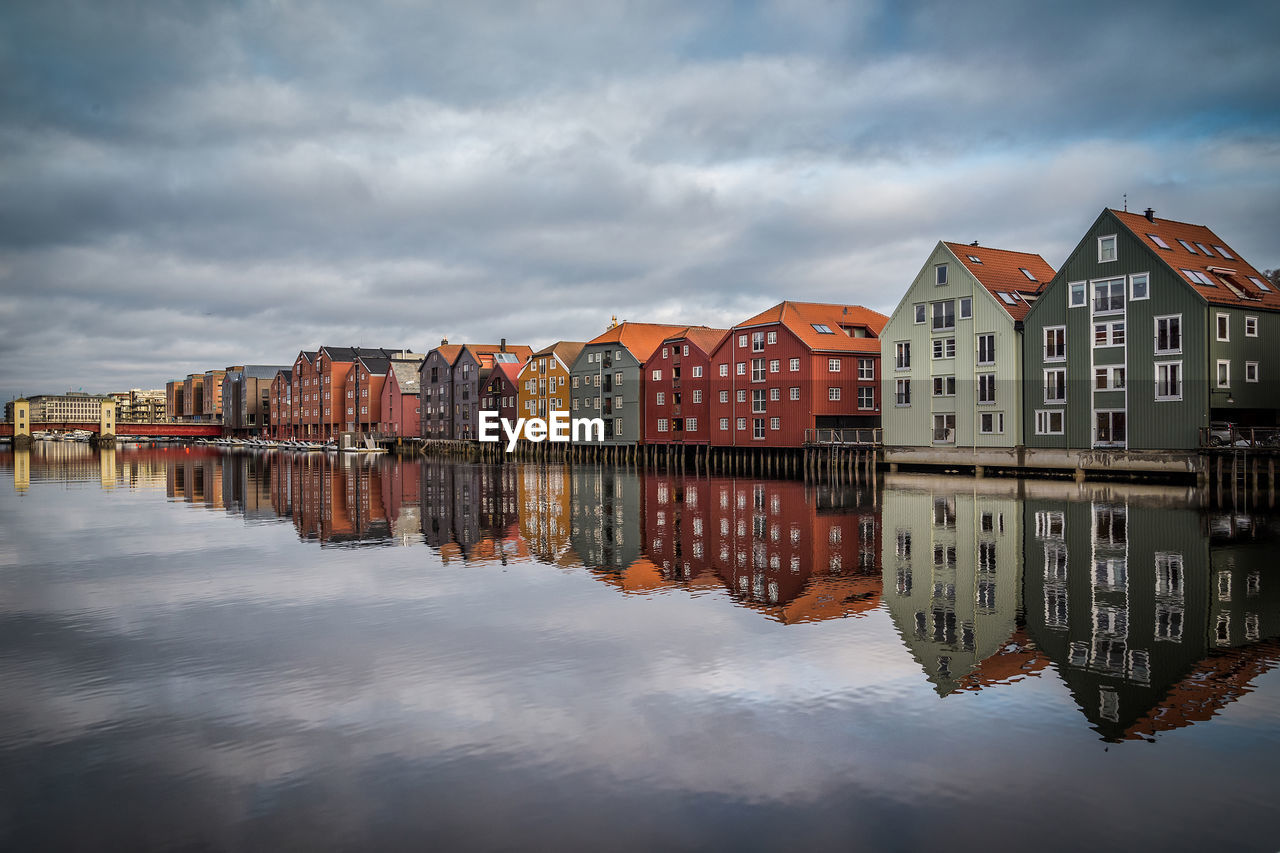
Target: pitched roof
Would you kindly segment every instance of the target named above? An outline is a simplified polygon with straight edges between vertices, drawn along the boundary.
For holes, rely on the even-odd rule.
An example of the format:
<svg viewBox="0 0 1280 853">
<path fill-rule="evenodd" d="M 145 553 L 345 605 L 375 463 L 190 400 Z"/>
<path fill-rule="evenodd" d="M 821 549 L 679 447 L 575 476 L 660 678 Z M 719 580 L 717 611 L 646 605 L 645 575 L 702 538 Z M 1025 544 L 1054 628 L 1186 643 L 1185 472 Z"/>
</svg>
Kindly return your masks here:
<svg viewBox="0 0 1280 853">
<path fill-rule="evenodd" d="M 290 368 L 280 365 L 247 365 L 237 371 L 247 378 L 269 379 L 273 379 L 279 370 L 289 370 Z"/>
<path fill-rule="evenodd" d="M 557 341 L 557 342 L 532 353 L 528 360 L 542 356 L 555 355 L 567 367 L 571 367 L 585 345 L 585 342 L 577 341 Z"/>
<path fill-rule="evenodd" d="M 335 362 L 352 362 L 358 357 L 383 358 L 391 358 L 402 350 L 395 349 L 352 347 L 339 347 L 323 346 L 319 349 Z"/>
<path fill-rule="evenodd" d="M 463 349 L 463 345 L 443 344 L 430 351 L 437 353 L 445 360 L 446 364 L 452 366 Z"/>
<path fill-rule="evenodd" d="M 391 362 L 391 358 L 361 356 L 358 361 L 370 375 L 377 376 L 385 376 L 390 366 Z"/>
<path fill-rule="evenodd" d="M 523 367 L 523 363 L 515 363 L 508 362 L 496 364 L 490 378 L 499 373 L 506 378 L 507 382 L 514 388 L 518 386 L 518 377 L 520 372 Z"/>
<path fill-rule="evenodd" d="M 477 344 L 469 343 L 461 345 L 463 349 L 469 350 L 477 362 L 485 366 L 492 366 L 492 354 L 500 352 L 512 353 L 517 359 L 517 363 L 522 365 L 527 361 L 532 351 L 531 347 L 522 345 L 500 344 Z"/>
<path fill-rule="evenodd" d="M 1149 220 L 1142 214 L 1111 209 L 1111 213 L 1178 276 L 1211 304 L 1239 307 L 1259 307 L 1271 310 L 1280 310 L 1280 294 L 1262 274 L 1208 228 L 1204 226 L 1157 218 Z M 1205 276 L 1210 284 L 1193 281 L 1183 270 L 1190 270 Z M 1259 288 L 1250 278 L 1263 282 L 1268 289 Z M 1152 239 L 1153 235 L 1166 245 L 1161 245 Z"/>
<path fill-rule="evenodd" d="M 689 327 L 682 325 L 655 324 L 625 321 L 616 325 L 589 341 L 586 345 L 605 343 L 619 343 L 625 348 L 641 363 L 645 362 L 663 340 Z"/>
<path fill-rule="evenodd" d="M 671 335 L 664 339 L 663 343 L 679 340 L 687 340 L 694 344 L 705 353 L 710 354 L 729 333 L 729 329 L 715 329 L 703 326 L 689 326 L 682 330 L 679 334 Z"/>
<path fill-rule="evenodd" d="M 398 388 L 402 394 L 416 394 L 420 391 L 419 378 L 419 369 L 421 362 L 417 360 L 391 360 L 390 365 L 390 372 L 394 375 Z"/>
<path fill-rule="evenodd" d="M 821 303 L 809 303 L 784 301 L 736 325 L 734 330 L 756 326 L 777 323 L 786 327 L 811 349 L 821 351 L 880 352 L 878 337 L 889 318 L 864 306 Z M 864 327 L 871 333 L 866 337 L 854 337 L 842 327 Z M 827 333 L 818 331 L 814 325 L 829 327 L 833 332 Z"/>
<path fill-rule="evenodd" d="M 277 371 L 277 376 L 283 373 L 283 377 L 286 382 L 291 382 L 292 378 L 292 368 L 282 368 Z"/>
<path fill-rule="evenodd" d="M 1034 297 L 1055 276 L 1055 270 L 1037 254 L 969 245 L 943 241 L 947 247 L 967 270 L 996 298 L 996 302 L 1015 320 L 1022 320 L 1030 310 L 1030 303 L 1022 297 Z M 1013 304 L 997 294 L 1009 293 Z M 1024 269 L 1031 273 L 1033 279 L 1022 273 Z"/>
</svg>

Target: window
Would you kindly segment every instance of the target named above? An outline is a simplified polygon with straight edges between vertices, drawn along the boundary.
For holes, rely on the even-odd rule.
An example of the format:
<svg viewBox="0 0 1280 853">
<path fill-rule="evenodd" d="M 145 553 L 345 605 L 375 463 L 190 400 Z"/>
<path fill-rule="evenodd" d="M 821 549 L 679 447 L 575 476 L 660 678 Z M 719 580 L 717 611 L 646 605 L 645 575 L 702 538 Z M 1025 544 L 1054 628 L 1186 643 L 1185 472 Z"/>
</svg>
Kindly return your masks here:
<svg viewBox="0 0 1280 853">
<path fill-rule="evenodd" d="M 1044 369 L 1044 402 L 1065 403 L 1066 399 L 1066 370 L 1062 368 Z"/>
<path fill-rule="evenodd" d="M 736 419 L 736 427 L 738 431 L 745 431 L 746 427 L 746 417 L 740 417 Z"/>
<path fill-rule="evenodd" d="M 1172 249 L 1159 235 L 1148 233 L 1147 236 L 1154 244 L 1163 249 Z"/>
<path fill-rule="evenodd" d="M 780 401 L 780 389 L 776 387 L 769 389 L 769 397 L 770 401 Z"/>
<path fill-rule="evenodd" d="M 729 418 L 719 418 L 719 426 L 720 430 L 725 431 L 729 430 Z"/>
<path fill-rule="evenodd" d="M 955 338 L 940 338 L 933 340 L 933 359 L 955 358 Z"/>
<path fill-rule="evenodd" d="M 753 418 L 753 439 L 765 439 L 765 419 L 761 418 Z"/>
<path fill-rule="evenodd" d="M 763 358 L 752 358 L 752 382 L 763 382 L 766 378 L 766 360 Z"/>
<path fill-rule="evenodd" d="M 1121 366 L 1105 367 L 1095 367 L 1095 390 L 1120 390 L 1125 388 L 1125 368 Z"/>
<path fill-rule="evenodd" d="M 800 388 L 797 386 L 792 386 L 790 389 L 790 393 L 789 395 L 791 400 L 796 401 L 800 400 Z"/>
<path fill-rule="evenodd" d="M 1036 410 L 1036 434 L 1043 435 L 1058 435 L 1063 434 L 1064 413 L 1059 410 Z"/>
<path fill-rule="evenodd" d="M 1117 446 L 1126 444 L 1126 413 L 1122 411 L 1097 411 L 1095 415 L 1095 443 L 1099 445 L 1108 445 Z"/>
<path fill-rule="evenodd" d="M 959 300 L 959 319 L 970 319 L 972 316 L 972 297 L 961 297 Z"/>
<path fill-rule="evenodd" d="M 1093 283 L 1094 302 L 1093 309 L 1095 314 L 1118 312 L 1124 311 L 1124 302 L 1125 282 L 1123 278 L 1098 281 Z"/>
<path fill-rule="evenodd" d="M 1181 371 L 1182 365 L 1180 361 L 1156 363 L 1156 382 L 1155 399 L 1163 401 L 1182 400 L 1182 382 Z"/>
<path fill-rule="evenodd" d="M 910 368 L 910 342 L 897 342 L 895 346 L 896 352 L 895 369 L 902 370 Z"/>
<path fill-rule="evenodd" d="M 753 352 L 761 352 L 764 348 L 764 341 L 765 339 L 763 331 L 756 331 L 751 334 L 751 348 Z"/>
<path fill-rule="evenodd" d="M 1116 235 L 1103 236 L 1098 238 L 1098 263 L 1112 262 L 1117 260 Z"/>
<path fill-rule="evenodd" d="M 924 324 L 927 319 L 927 309 L 925 304 L 916 304 L 914 307 L 914 324 Z"/>
<path fill-rule="evenodd" d="M 800 358 L 791 358 L 789 361 L 789 372 L 798 372 L 800 368 Z"/>
<path fill-rule="evenodd" d="M 652 371 L 652 381 L 661 381 L 662 376 L 662 372 L 659 368 Z"/>
<path fill-rule="evenodd" d="M 933 396 L 938 397 L 948 397 L 955 396 L 956 390 L 956 380 L 955 376 L 939 376 L 933 378 Z"/>
<path fill-rule="evenodd" d="M 1180 315 L 1155 317 L 1156 332 L 1155 337 L 1155 351 L 1156 355 L 1165 354 L 1181 354 Z"/>
<path fill-rule="evenodd" d="M 669 356 L 669 348 L 664 346 L 662 349 L 662 358 L 666 360 Z M 659 421 L 660 425 L 663 421 Z"/>
<path fill-rule="evenodd" d="M 773 359 L 769 361 L 769 373 L 776 373 L 780 371 L 780 361 L 777 359 Z"/>
<path fill-rule="evenodd" d="M 1034 274 L 1030 272 L 1027 268 L 1019 268 L 1021 273 L 1026 277 L 1029 281 L 1036 282 L 1037 280 Z"/>
<path fill-rule="evenodd" d="M 738 346 L 745 349 L 747 345 L 748 336 L 745 334 L 740 334 L 738 337 Z"/>
<path fill-rule="evenodd" d="M 1180 239 L 1176 241 L 1185 249 L 1190 253 L 1194 255 L 1199 254 L 1195 248 L 1187 241 Z"/>
<path fill-rule="evenodd" d="M 858 380 L 869 381 L 875 379 L 874 362 L 872 359 L 863 358 L 858 360 Z"/>
<path fill-rule="evenodd" d="M 736 375 L 743 376 L 746 372 L 746 362 L 738 362 L 735 369 Z"/>
<path fill-rule="evenodd" d="M 718 372 L 720 377 L 728 377 L 728 364 L 720 364 Z"/>
<path fill-rule="evenodd" d="M 1245 364 L 1245 381 L 1248 383 L 1258 383 L 1258 362 L 1254 361 L 1247 361 Z"/>
<path fill-rule="evenodd" d="M 1069 307 L 1083 307 L 1086 303 L 1086 283 L 1082 281 L 1069 283 Z"/>
<path fill-rule="evenodd" d="M 858 409 L 874 409 L 875 405 L 874 398 L 874 388 L 868 387 L 860 387 L 857 389 L 858 397 Z"/>
<path fill-rule="evenodd" d="M 1222 246 L 1215 244 L 1214 243 L 1213 248 L 1222 258 L 1229 260 L 1235 260 L 1234 256 Z"/>
<path fill-rule="evenodd" d="M 1049 362 L 1065 361 L 1066 326 L 1056 326 L 1044 328 L 1044 361 Z"/>
<path fill-rule="evenodd" d="M 841 398 L 841 389 L 838 387 L 828 387 L 829 396 L 828 397 L 829 401 L 839 401 Z"/>
<path fill-rule="evenodd" d="M 696 431 L 698 427 L 697 418 L 692 417 L 685 419 L 685 429 L 688 431 Z"/>
<path fill-rule="evenodd" d="M 751 411 L 754 413 L 763 413 L 766 409 L 766 393 L 764 389 L 757 389 L 752 391 L 752 404 Z"/>
<path fill-rule="evenodd" d="M 947 266 L 946 264 L 940 264 L 935 266 L 935 282 L 936 286 L 943 286 L 948 283 Z"/>
<path fill-rule="evenodd" d="M 995 404 L 996 380 L 995 374 L 987 373 L 978 375 L 978 383 L 977 402 L 980 404 Z"/>
<path fill-rule="evenodd" d="M 1218 360 L 1216 367 L 1216 384 L 1218 388 L 1230 388 L 1230 360 Z"/>
<path fill-rule="evenodd" d="M 840 372 L 841 368 L 841 363 L 839 359 L 833 358 L 829 359 L 828 368 L 829 372 L 833 373 Z"/>
<path fill-rule="evenodd" d="M 1130 275 L 1130 300 L 1134 301 L 1147 299 L 1149 296 L 1149 274 L 1145 273 L 1139 273 Z"/>
<path fill-rule="evenodd" d="M 1186 277 L 1193 283 L 1212 287 L 1216 287 L 1216 283 L 1202 272 L 1183 268 L 1181 270 Z"/>
<path fill-rule="evenodd" d="M 955 443 L 955 414 L 934 414 L 933 442 L 938 443 Z"/>
<path fill-rule="evenodd" d="M 657 432 L 668 432 L 668 419 L 657 419 Z"/>
<path fill-rule="evenodd" d="M 719 403 L 725 404 L 729 402 L 729 390 L 721 390 L 719 393 Z"/>
<path fill-rule="evenodd" d="M 1230 330 L 1229 315 L 1224 313 L 1218 313 L 1216 316 L 1216 326 L 1217 340 L 1223 342 L 1228 342 L 1230 339 Z"/>
<path fill-rule="evenodd" d="M 684 344 L 682 348 L 682 353 L 685 357 L 689 355 L 689 348 L 688 344 Z"/>
<path fill-rule="evenodd" d="M 692 401 L 695 404 L 699 404 L 702 402 L 703 394 L 702 389 L 694 389 L 692 393 L 693 394 Z"/>
<path fill-rule="evenodd" d="M 980 414 L 979 423 L 980 432 L 986 434 L 1000 434 L 1004 432 L 1004 413 L 985 412 Z"/>
<path fill-rule="evenodd" d="M 955 325 L 954 300 L 947 300 L 932 303 L 932 331 L 939 331 L 953 329 Z"/>
<path fill-rule="evenodd" d="M 1264 292 L 1270 292 L 1271 288 L 1262 280 L 1252 276 L 1248 278 L 1254 285 Z"/>
<path fill-rule="evenodd" d="M 655 397 L 655 401 L 656 405 L 660 406 L 665 405 L 665 392 L 657 392 Z"/>
<path fill-rule="evenodd" d="M 810 326 L 817 332 L 821 334 L 835 334 L 827 324 L 817 324 L 815 323 Z"/>
<path fill-rule="evenodd" d="M 742 403 L 746 403 L 746 391 L 742 389 L 739 389 L 736 394 L 736 398 L 737 402 Z"/>
<path fill-rule="evenodd" d="M 767 334 L 767 343 L 771 345 L 777 342 L 777 331 L 768 331 Z"/>
<path fill-rule="evenodd" d="M 896 381 L 896 392 L 895 405 L 901 407 L 908 407 L 911 403 L 911 381 L 908 379 L 900 379 Z"/>
<path fill-rule="evenodd" d="M 1244 320 L 1245 337 L 1258 337 L 1257 324 L 1259 319 L 1255 316 L 1246 316 Z"/>
<path fill-rule="evenodd" d="M 1094 325 L 1094 344 L 1095 348 L 1111 346 L 1122 346 L 1125 342 L 1125 321 L 1116 321 L 1109 323 L 1100 323 Z"/>
</svg>

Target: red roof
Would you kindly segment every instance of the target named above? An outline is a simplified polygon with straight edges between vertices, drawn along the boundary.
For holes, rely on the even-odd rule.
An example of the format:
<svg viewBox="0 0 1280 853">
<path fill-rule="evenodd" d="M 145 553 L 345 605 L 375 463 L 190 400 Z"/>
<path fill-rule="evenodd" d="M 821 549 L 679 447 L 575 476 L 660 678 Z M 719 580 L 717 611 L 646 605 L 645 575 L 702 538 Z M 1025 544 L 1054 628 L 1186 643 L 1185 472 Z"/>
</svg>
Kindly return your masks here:
<svg viewBox="0 0 1280 853">
<path fill-rule="evenodd" d="M 703 326 L 689 326 L 677 334 L 668 336 L 662 343 L 686 340 L 694 344 L 705 353 L 709 355 L 730 332 L 726 329 L 715 329 Z"/>
<path fill-rule="evenodd" d="M 1152 221 L 1139 213 L 1111 210 L 1112 214 L 1184 281 L 1211 304 L 1239 307 L 1254 307 L 1280 311 L 1280 296 L 1262 274 L 1208 228 L 1203 226 L 1156 218 Z M 1204 276 L 1211 284 L 1195 281 L 1183 271 L 1191 271 Z M 1269 290 L 1258 287 L 1250 278 L 1263 282 Z M 1153 236 L 1163 242 L 1168 249 L 1153 240 Z"/>
<path fill-rule="evenodd" d="M 995 297 L 997 303 L 1015 320 L 1023 320 L 1032 305 L 1024 297 L 1033 297 L 1055 276 L 1055 270 L 1037 254 L 955 243 L 945 242 L 947 247 L 973 276 Z M 1003 292 L 1010 295 L 1013 305 L 998 295 Z M 1031 279 L 1024 273 L 1024 269 L 1032 275 Z"/>
<path fill-rule="evenodd" d="M 507 362 L 495 365 L 494 372 L 503 374 L 509 383 L 513 388 L 518 387 L 518 377 L 520 372 L 524 365 L 520 363 L 513 363 Z"/>
<path fill-rule="evenodd" d="M 630 352 L 641 363 L 645 362 L 662 341 L 688 328 L 687 326 L 677 325 L 638 323 L 625 321 L 616 325 L 589 341 L 587 345 L 612 342 L 619 343 Z"/>
<path fill-rule="evenodd" d="M 733 330 L 776 323 L 786 327 L 811 349 L 819 351 L 880 352 L 878 337 L 889 318 L 864 306 L 784 301 L 736 325 Z M 863 337 L 854 337 L 848 328 L 861 328 L 867 334 Z M 814 326 L 824 326 L 832 332 L 821 332 Z"/>
</svg>

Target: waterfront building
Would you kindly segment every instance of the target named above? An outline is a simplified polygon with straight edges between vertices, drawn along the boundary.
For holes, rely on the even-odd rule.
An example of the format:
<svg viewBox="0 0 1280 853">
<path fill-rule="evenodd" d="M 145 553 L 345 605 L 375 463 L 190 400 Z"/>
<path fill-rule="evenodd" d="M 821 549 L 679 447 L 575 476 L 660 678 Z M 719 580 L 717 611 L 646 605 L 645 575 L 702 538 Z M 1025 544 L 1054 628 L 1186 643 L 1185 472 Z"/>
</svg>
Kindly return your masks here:
<svg viewBox="0 0 1280 853">
<path fill-rule="evenodd" d="M 643 440 L 645 444 L 708 446 L 711 437 L 710 410 L 711 354 L 728 333 L 728 329 L 714 329 L 701 326 L 692 326 L 664 339 L 645 362 L 641 374 L 644 380 L 645 394 Z"/>
<path fill-rule="evenodd" d="M 195 413 L 198 422 L 221 424 L 223 420 L 223 385 L 225 376 L 228 370 L 238 369 L 234 368 L 208 370 L 203 374 L 201 404 Z"/>
<path fill-rule="evenodd" d="M 320 401 L 319 380 L 315 372 L 316 351 L 300 351 L 295 360 L 291 376 L 292 387 L 291 398 L 290 429 L 292 436 L 299 439 L 313 439 L 318 432 Z"/>
<path fill-rule="evenodd" d="M 604 426 L 603 445 L 634 445 L 641 441 L 644 416 L 645 389 L 642 367 L 665 338 L 682 333 L 688 326 L 629 322 L 616 323 L 616 318 L 607 330 L 584 345 L 571 366 L 569 398 L 572 418 L 602 419 Z"/>
<path fill-rule="evenodd" d="M 420 433 L 419 411 L 420 403 L 420 367 L 425 356 L 421 358 L 392 360 L 382 389 L 380 403 L 381 418 L 377 430 L 381 435 L 399 437 L 417 437 Z"/>
<path fill-rule="evenodd" d="M 939 241 L 890 318 L 880 338 L 882 373 L 881 384 L 883 440 L 886 448 L 902 449 L 891 457 L 895 461 L 938 458 L 932 449 L 1011 448 L 1023 444 L 1021 323 L 1044 286 L 1053 278 L 1054 270 L 1037 254 Z"/>
<path fill-rule="evenodd" d="M 421 417 L 422 436 L 426 438 L 472 440 L 477 436 L 481 384 L 488 378 L 495 364 L 509 364 L 522 365 L 533 352 L 529 346 L 509 346 L 505 338 L 498 344 L 450 344 L 444 338 L 440 345 L 427 354 L 420 369 Z"/>
<path fill-rule="evenodd" d="M 181 380 L 171 380 L 166 383 L 165 392 L 165 421 L 170 422 L 178 422 L 182 420 L 185 404 L 185 383 Z"/>
<path fill-rule="evenodd" d="M 284 368 L 277 371 L 269 387 L 269 395 L 268 414 L 270 434 L 277 439 L 294 436 L 291 417 L 293 409 L 292 404 L 292 368 Z"/>
<path fill-rule="evenodd" d="M 1280 293 L 1232 247 L 1205 226 L 1157 218 L 1150 209 L 1143 214 L 1104 209 L 1024 318 L 1023 357 L 1028 393 L 1024 395 L 1025 444 L 1030 448 L 1158 451 L 1195 449 L 1210 421 L 1230 421 L 1242 426 L 1277 426 L 1280 407 Z"/>
<path fill-rule="evenodd" d="M 524 418 L 536 417 L 546 419 L 552 409 L 568 410 L 570 406 L 569 386 L 571 368 L 586 343 L 576 341 L 560 341 L 531 354 L 518 376 L 518 415 Z"/>
<path fill-rule="evenodd" d="M 224 377 L 222 395 L 222 419 L 224 430 L 236 435 L 257 436 L 269 434 L 271 426 L 271 403 L 272 385 L 280 372 L 288 369 L 277 365 L 245 365 L 228 369 Z"/>
<path fill-rule="evenodd" d="M 38 429 L 41 423 L 87 423 L 98 424 L 102 416 L 102 402 L 114 402 L 113 396 L 91 394 L 77 391 L 60 394 L 35 395 L 24 398 L 29 404 L 29 423 Z M 14 420 L 14 402 L 6 403 L 5 420 L 11 424 Z"/>
<path fill-rule="evenodd" d="M 810 430 L 879 427 L 881 404 L 879 397 L 880 334 L 888 318 L 862 306 L 785 301 L 733 327 L 711 354 L 711 442 L 713 446 L 791 448 L 803 446 Z"/>
<path fill-rule="evenodd" d="M 179 413 L 179 417 L 183 422 L 194 423 L 204 423 L 205 397 L 204 374 L 188 374 L 183 381 L 183 392 L 181 396 L 182 407 Z"/>
<path fill-rule="evenodd" d="M 131 389 L 124 392 L 117 392 L 110 395 L 116 401 L 116 423 L 155 423 L 164 421 L 166 417 L 166 389 L 154 390 Z"/>
<path fill-rule="evenodd" d="M 401 349 L 337 347 L 321 346 L 311 360 L 306 353 L 300 353 L 294 364 L 295 374 L 301 374 L 303 399 L 300 426 L 303 438 L 331 439 L 343 432 L 367 429 L 369 424 L 377 421 L 356 420 L 356 384 L 363 376 L 365 384 L 360 390 L 367 390 L 377 370 L 382 369 L 385 378 L 384 360 L 414 357 L 412 352 Z M 351 369 L 359 358 L 371 360 L 357 372 Z M 349 383 L 353 393 L 349 399 L 347 393 Z M 359 400 L 377 399 L 360 395 Z M 351 409 L 351 420 L 347 419 L 347 409 Z M 368 419 L 369 413 L 365 412 L 360 417 Z M 369 405 L 366 401 L 362 406 L 367 409 Z"/>
<path fill-rule="evenodd" d="M 519 376 L 525 365 L 512 362 L 501 362 L 494 365 L 480 392 L 481 409 L 497 412 L 499 418 L 504 419 L 514 424 L 518 418 Z"/>
</svg>

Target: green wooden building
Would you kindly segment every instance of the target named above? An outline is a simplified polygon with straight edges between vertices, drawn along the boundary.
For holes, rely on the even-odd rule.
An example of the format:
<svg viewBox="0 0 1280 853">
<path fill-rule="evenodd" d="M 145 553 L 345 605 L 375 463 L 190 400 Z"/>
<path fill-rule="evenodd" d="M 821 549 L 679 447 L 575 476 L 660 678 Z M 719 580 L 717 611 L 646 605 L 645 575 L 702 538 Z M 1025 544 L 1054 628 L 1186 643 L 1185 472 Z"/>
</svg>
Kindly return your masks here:
<svg viewBox="0 0 1280 853">
<path fill-rule="evenodd" d="M 1030 309 L 1024 321 L 1023 345 L 1025 445 L 1029 448 L 1150 451 L 1194 450 L 1211 421 L 1228 421 L 1241 426 L 1276 426 L 1280 408 L 1280 297 L 1261 274 L 1207 227 L 1156 218 L 1151 209 L 1142 214 L 1104 210 Z"/>
<path fill-rule="evenodd" d="M 933 450 L 951 452 L 959 448 L 1012 448 L 1022 444 L 1022 389 L 1020 323 L 1055 272 L 1039 255 L 956 243 L 938 242 L 882 332 L 882 420 L 884 443 L 894 461 L 929 461 Z"/>
</svg>

